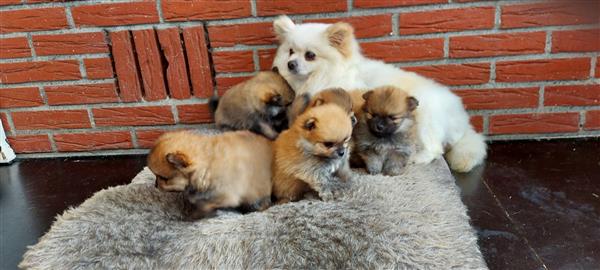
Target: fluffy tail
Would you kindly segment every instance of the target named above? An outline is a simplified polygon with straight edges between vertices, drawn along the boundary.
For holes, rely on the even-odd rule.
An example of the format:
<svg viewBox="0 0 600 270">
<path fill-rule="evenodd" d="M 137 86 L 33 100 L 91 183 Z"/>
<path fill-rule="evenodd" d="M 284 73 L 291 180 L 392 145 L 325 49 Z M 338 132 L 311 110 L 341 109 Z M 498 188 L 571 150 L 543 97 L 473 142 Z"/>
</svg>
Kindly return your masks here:
<svg viewBox="0 0 600 270">
<path fill-rule="evenodd" d="M 459 172 L 468 172 L 474 167 L 482 163 L 486 156 L 486 145 L 484 136 L 475 132 L 473 129 L 468 129 L 461 139 L 457 141 L 445 155 L 448 162 L 452 170 Z"/>
<path fill-rule="evenodd" d="M 209 109 L 213 115 L 217 109 L 219 102 L 219 98 L 218 96 L 214 96 L 212 97 L 211 97 L 208 103 Z"/>
</svg>

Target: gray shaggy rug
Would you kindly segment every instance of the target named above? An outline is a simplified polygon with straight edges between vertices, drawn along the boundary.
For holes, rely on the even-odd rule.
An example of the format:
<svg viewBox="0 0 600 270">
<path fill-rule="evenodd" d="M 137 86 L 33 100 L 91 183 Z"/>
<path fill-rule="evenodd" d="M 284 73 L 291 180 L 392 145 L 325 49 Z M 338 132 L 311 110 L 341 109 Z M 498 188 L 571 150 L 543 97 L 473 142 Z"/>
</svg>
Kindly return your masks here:
<svg viewBox="0 0 600 270">
<path fill-rule="evenodd" d="M 265 211 L 243 215 L 233 212 L 220 211 L 217 217 L 193 222 L 182 221 L 180 211 L 182 204 L 180 195 L 160 192 L 153 185 L 153 176 L 147 168 L 137 175 L 131 184 L 102 190 L 76 208 L 65 211 L 36 245 L 30 247 L 19 266 L 23 268 L 40 269 L 297 269 L 487 269 L 486 265 L 478 248 L 476 235 L 470 225 L 465 206 L 461 202 L 458 189 L 445 163 L 439 160 L 427 166 L 410 166 L 403 175 L 396 177 L 370 176 L 358 171 L 351 187 L 334 201 L 307 200 L 272 207 Z"/>
</svg>

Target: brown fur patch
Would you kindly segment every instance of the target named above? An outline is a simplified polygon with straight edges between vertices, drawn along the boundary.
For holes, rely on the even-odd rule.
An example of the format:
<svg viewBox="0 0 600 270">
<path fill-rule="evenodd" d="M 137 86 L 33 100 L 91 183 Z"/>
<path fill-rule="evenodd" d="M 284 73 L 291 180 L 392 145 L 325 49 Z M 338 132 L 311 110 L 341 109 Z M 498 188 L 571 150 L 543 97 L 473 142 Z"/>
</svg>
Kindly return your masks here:
<svg viewBox="0 0 600 270">
<path fill-rule="evenodd" d="M 352 50 L 351 44 L 354 39 L 354 31 L 353 27 L 349 24 L 344 22 L 339 22 L 332 25 L 327 28 L 326 33 L 328 39 L 331 46 L 335 48 L 346 58 L 350 57 Z"/>
</svg>

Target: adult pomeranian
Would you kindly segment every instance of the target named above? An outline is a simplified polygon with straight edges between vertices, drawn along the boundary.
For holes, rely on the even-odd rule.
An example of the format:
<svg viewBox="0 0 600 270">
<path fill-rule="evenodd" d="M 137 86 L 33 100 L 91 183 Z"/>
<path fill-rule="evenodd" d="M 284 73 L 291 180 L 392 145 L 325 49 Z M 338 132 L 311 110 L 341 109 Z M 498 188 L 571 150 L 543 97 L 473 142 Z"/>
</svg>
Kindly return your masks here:
<svg viewBox="0 0 600 270">
<path fill-rule="evenodd" d="M 367 58 L 362 55 L 352 27 L 346 23 L 325 24 L 315 23 L 296 24 L 286 16 L 280 16 L 274 22 L 274 29 L 280 44 L 273 64 L 298 95 L 308 93 L 312 96 L 323 89 L 338 87 L 346 89 L 371 89 L 387 85 L 391 85 L 406 90 L 407 94 L 419 100 L 419 105 L 415 111 L 416 131 L 421 150 L 412 157 L 415 163 L 428 163 L 444 154 L 446 148 L 446 158 L 454 171 L 466 172 L 482 162 L 486 155 L 486 145 L 483 136 L 475 132 L 469 122 L 469 117 L 463 106 L 461 99 L 444 86 L 415 73 L 405 71 L 380 61 Z"/>
</svg>

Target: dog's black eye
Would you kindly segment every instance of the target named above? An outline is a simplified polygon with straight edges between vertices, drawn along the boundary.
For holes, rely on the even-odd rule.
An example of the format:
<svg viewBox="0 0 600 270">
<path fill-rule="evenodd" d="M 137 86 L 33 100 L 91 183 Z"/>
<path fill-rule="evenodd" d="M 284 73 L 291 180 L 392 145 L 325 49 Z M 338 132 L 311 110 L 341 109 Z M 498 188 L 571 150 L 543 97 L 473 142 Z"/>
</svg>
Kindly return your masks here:
<svg viewBox="0 0 600 270">
<path fill-rule="evenodd" d="M 332 142 L 324 142 L 323 145 L 327 148 L 332 148 L 334 145 L 334 143 Z"/>
<path fill-rule="evenodd" d="M 289 52 L 290 57 L 292 54 L 294 54 L 293 48 L 292 50 L 290 47 Z"/>
<path fill-rule="evenodd" d="M 315 59 L 316 55 L 311 51 L 307 51 L 305 54 L 305 59 L 308 61 L 313 61 Z"/>
</svg>

